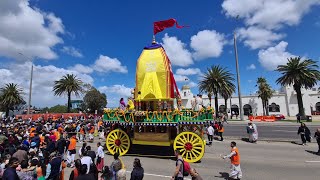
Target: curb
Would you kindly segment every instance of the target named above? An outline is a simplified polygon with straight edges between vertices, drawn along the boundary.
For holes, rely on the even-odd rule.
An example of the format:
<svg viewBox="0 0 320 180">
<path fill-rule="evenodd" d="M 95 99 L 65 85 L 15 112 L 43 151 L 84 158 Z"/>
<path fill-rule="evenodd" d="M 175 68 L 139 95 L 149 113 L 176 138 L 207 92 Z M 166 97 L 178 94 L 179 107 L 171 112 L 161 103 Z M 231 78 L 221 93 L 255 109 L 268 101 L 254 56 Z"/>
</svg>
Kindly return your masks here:
<svg viewBox="0 0 320 180">
<path fill-rule="evenodd" d="M 265 138 L 259 139 L 258 137 L 258 141 L 269 142 L 282 142 L 291 143 L 300 144 L 300 140 L 294 139 L 263 139 Z M 225 136 L 224 138 L 230 140 L 240 140 L 245 141 L 243 140 L 248 138 L 233 137 L 229 136 Z M 318 143 L 314 141 L 310 141 L 312 142 L 308 142 L 311 143 Z"/>
</svg>

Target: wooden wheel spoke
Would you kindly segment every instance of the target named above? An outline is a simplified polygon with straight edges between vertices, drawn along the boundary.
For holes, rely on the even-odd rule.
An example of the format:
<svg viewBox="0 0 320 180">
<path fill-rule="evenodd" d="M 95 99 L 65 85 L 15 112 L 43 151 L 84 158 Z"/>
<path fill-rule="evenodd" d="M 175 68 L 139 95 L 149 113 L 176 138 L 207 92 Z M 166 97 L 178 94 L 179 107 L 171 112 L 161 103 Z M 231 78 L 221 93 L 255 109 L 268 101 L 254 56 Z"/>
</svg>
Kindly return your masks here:
<svg viewBox="0 0 320 180">
<path fill-rule="evenodd" d="M 198 142 L 198 143 L 193 144 L 193 146 L 201 146 L 201 148 L 203 144 Z"/>
<path fill-rule="evenodd" d="M 194 145 L 193 149 L 202 150 L 204 148 L 195 146 Z"/>
<path fill-rule="evenodd" d="M 183 157 L 185 155 L 186 151 L 186 150 L 183 149 L 182 152 L 181 156 Z"/>
<path fill-rule="evenodd" d="M 200 140 L 196 137 L 190 142 L 193 144 L 194 144 L 198 141 Z"/>
<path fill-rule="evenodd" d="M 191 154 L 194 155 L 192 156 L 196 158 L 197 156 L 193 150 L 192 149 Z"/>
<path fill-rule="evenodd" d="M 185 147 L 183 146 L 176 146 L 177 149 L 183 149 Z"/>
<path fill-rule="evenodd" d="M 115 138 L 114 134 L 110 134 L 110 136 L 108 138 L 112 140 L 115 140 Z"/>
<path fill-rule="evenodd" d="M 176 141 L 176 145 L 177 144 L 184 146 L 184 143 L 182 142 Z"/>
</svg>

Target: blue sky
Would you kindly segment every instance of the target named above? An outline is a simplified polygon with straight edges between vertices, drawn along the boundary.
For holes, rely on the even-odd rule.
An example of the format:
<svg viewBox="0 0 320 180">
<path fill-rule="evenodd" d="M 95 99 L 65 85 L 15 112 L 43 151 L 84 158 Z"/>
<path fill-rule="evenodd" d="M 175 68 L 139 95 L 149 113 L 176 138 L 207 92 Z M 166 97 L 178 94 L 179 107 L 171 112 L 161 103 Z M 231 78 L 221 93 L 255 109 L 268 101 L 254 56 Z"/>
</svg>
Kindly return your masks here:
<svg viewBox="0 0 320 180">
<path fill-rule="evenodd" d="M 187 25 L 191 27 L 182 29 L 171 28 L 157 34 L 156 40 L 163 45 L 173 65 L 173 71 L 180 87 L 184 84 L 190 84 L 194 93 L 198 93 L 197 84 L 203 72 L 212 65 L 221 65 L 226 67 L 235 74 L 235 62 L 233 46 L 233 33 L 235 29 L 238 39 L 238 46 L 242 93 L 247 94 L 253 93 L 256 89 L 255 84 L 256 79 L 261 76 L 265 76 L 274 89 L 280 88 L 274 83 L 279 74 L 273 70 L 280 64 L 285 64 L 288 57 L 299 56 L 320 61 L 319 41 L 320 21 L 320 0 L 254 0 L 204 0 L 200 2 L 179 0 L 175 1 L 103 1 L 47 0 L 1 0 L 0 5 L 0 71 L 1 85 L 11 82 L 18 83 L 28 93 L 29 74 L 31 65 L 29 60 L 34 59 L 35 66 L 32 104 L 41 107 L 59 104 L 65 104 L 66 97 L 54 97 L 52 91 L 53 81 L 58 79 L 66 73 L 74 73 L 86 83 L 90 83 L 108 95 L 109 106 L 117 106 L 119 98 L 128 96 L 135 83 L 135 71 L 136 61 L 142 51 L 143 47 L 151 44 L 154 21 L 175 18 L 182 25 Z"/>
</svg>

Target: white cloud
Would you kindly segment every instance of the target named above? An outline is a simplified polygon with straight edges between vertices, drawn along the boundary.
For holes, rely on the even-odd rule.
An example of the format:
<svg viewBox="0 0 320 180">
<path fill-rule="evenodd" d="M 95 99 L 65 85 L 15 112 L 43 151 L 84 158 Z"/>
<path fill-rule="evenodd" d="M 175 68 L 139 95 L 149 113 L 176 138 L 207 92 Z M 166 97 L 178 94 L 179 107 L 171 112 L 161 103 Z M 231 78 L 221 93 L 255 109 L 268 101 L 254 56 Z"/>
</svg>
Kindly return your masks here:
<svg viewBox="0 0 320 180">
<path fill-rule="evenodd" d="M 201 70 L 198 68 L 188 68 L 186 69 L 180 68 L 176 70 L 176 74 L 179 75 L 186 75 L 184 76 L 193 75 L 197 75 L 201 74 Z"/>
<path fill-rule="evenodd" d="M 257 67 L 253 64 L 250 65 L 246 67 L 248 68 L 245 69 L 250 70 L 255 70 L 256 68 Z"/>
<path fill-rule="evenodd" d="M 35 8 L 30 7 L 29 0 L 6 0 L 0 2 L 0 56 L 4 56 L 22 60 L 27 60 L 26 56 L 32 58 L 36 57 L 47 60 L 57 58 L 57 54 L 51 49 L 56 45 L 64 42 L 59 35 L 65 33 L 64 27 L 61 19 L 57 17 L 52 13 L 47 13 Z M 22 52 L 26 57 L 22 57 L 17 53 Z"/>
<path fill-rule="evenodd" d="M 52 91 L 54 85 L 54 81 L 60 79 L 63 75 L 68 74 L 75 74 L 79 78 L 85 83 L 93 84 L 94 81 L 92 77 L 86 74 L 81 73 L 74 70 L 69 70 L 62 68 L 56 67 L 52 65 L 47 66 L 35 65 L 34 68 L 33 80 L 32 97 L 32 105 L 39 107 L 52 106 L 58 104 L 63 104 L 63 105 L 67 103 L 67 97 L 60 97 L 54 96 L 54 93 Z M 30 70 L 31 66 L 30 62 L 26 62 L 21 64 L 10 64 L 6 69 L 0 69 L 0 80 L 1 78 L 0 85 L 1 86 L 6 83 L 16 83 L 23 88 L 25 93 L 24 98 L 27 102 L 28 98 L 30 77 Z M 73 97 L 71 99 L 77 99 L 79 98 Z"/>
<path fill-rule="evenodd" d="M 133 88 L 126 87 L 125 85 L 114 85 L 110 86 L 104 86 L 98 87 L 98 90 L 101 92 L 106 94 L 108 102 L 107 107 L 117 107 L 119 106 L 119 102 L 120 98 L 124 98 L 126 100 L 127 97 L 131 97 L 131 91 Z"/>
<path fill-rule="evenodd" d="M 106 86 L 102 86 L 97 89 L 100 89 L 98 90 L 107 94 L 111 93 L 116 94 L 120 96 L 123 96 L 123 98 L 131 96 L 131 91 L 133 88 L 126 87 L 126 86 L 122 84 L 123 85 L 118 85 Z"/>
<path fill-rule="evenodd" d="M 227 16 L 235 17 L 239 16 L 239 17 L 244 19 L 247 25 L 257 25 L 264 28 L 271 29 L 279 29 L 284 25 L 288 25 L 290 26 L 299 24 L 303 16 L 308 13 L 312 6 L 320 5 L 320 0 L 267 0 L 254 0 L 256 1 L 248 0 L 242 0 L 241 2 L 238 0 L 225 0 L 222 4 L 222 8 L 223 8 Z"/>
<path fill-rule="evenodd" d="M 252 49 L 263 48 L 273 45 L 273 43 L 274 41 L 282 39 L 285 35 L 283 34 L 279 34 L 275 33 L 270 30 L 265 29 L 258 27 L 252 26 L 246 29 L 244 28 L 241 28 L 237 31 L 239 35 L 239 39 L 244 41 L 244 44 Z"/>
<path fill-rule="evenodd" d="M 61 50 L 61 51 L 74 57 L 82 58 L 83 56 L 84 55 L 80 52 L 81 51 L 75 48 L 76 47 L 68 46 L 64 46 Z"/>
<path fill-rule="evenodd" d="M 197 87 L 197 84 L 195 82 L 191 81 L 188 83 L 188 85 L 190 88 Z"/>
<path fill-rule="evenodd" d="M 288 60 L 286 59 L 296 56 L 286 51 L 286 50 L 288 43 L 283 41 L 282 40 L 279 44 L 273 47 L 269 47 L 268 49 L 264 50 L 260 50 L 258 54 L 259 60 L 262 66 L 268 70 L 274 70 L 276 69 L 278 65 L 282 65 L 287 63 Z"/>
<path fill-rule="evenodd" d="M 182 67 L 186 67 L 192 64 L 193 64 L 192 54 L 186 49 L 186 45 L 181 41 L 176 38 L 178 37 L 169 37 L 167 33 L 166 33 L 164 37 L 162 39 L 163 43 L 162 44 L 170 60 L 172 65 L 180 66 Z"/>
<path fill-rule="evenodd" d="M 107 56 L 101 55 L 100 55 L 98 59 L 97 59 L 92 67 L 96 71 L 105 73 L 112 72 L 127 73 L 128 71 L 126 66 L 122 66 L 121 62 L 116 58 L 111 58 Z"/>
<path fill-rule="evenodd" d="M 72 70 L 76 71 L 80 73 L 89 74 L 93 72 L 93 69 L 91 67 L 82 65 L 83 64 L 78 64 L 74 65 L 75 66 L 68 68 L 71 70 Z"/>
<path fill-rule="evenodd" d="M 184 82 L 189 81 L 189 78 L 186 76 L 182 75 L 174 74 L 174 78 L 176 82 Z"/>
<path fill-rule="evenodd" d="M 197 35 L 192 36 L 190 45 L 194 50 L 193 56 L 196 60 L 200 60 L 212 57 L 219 57 L 223 50 L 223 46 L 227 43 L 224 39 L 224 35 L 219 33 L 214 30 L 204 30 L 198 32 Z"/>
</svg>

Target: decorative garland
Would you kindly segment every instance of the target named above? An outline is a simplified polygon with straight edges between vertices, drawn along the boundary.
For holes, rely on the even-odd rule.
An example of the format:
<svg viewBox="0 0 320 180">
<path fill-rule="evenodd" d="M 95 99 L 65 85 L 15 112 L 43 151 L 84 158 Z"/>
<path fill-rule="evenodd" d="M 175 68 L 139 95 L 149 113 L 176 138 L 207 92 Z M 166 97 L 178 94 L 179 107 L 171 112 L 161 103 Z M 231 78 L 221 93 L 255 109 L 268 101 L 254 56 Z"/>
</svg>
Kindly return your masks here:
<svg viewBox="0 0 320 180">
<path fill-rule="evenodd" d="M 128 119 L 126 118 L 126 114 L 129 113 L 128 111 L 118 110 L 112 110 L 104 109 L 104 112 L 110 119 L 117 118 L 120 122 L 121 118 L 119 117 L 123 116 L 124 121 L 128 123 L 132 121 L 133 122 L 135 122 L 134 116 L 145 116 L 147 121 L 150 121 L 155 118 L 159 121 L 162 122 L 165 116 L 170 123 L 173 120 L 175 115 L 179 115 L 182 119 L 186 119 L 188 120 L 192 119 L 197 118 L 200 114 L 205 112 L 210 113 L 213 115 L 214 111 L 212 108 L 209 107 L 205 110 L 204 108 L 199 111 L 196 112 L 191 110 L 186 110 L 180 111 L 177 109 L 172 112 L 173 111 L 164 111 L 160 112 L 156 111 L 150 112 L 152 111 L 142 111 L 130 112 Z M 192 116 L 188 116 L 189 113 L 190 115 L 195 114 Z M 113 112 L 113 116 L 111 115 Z M 152 114 L 151 116 L 150 118 L 150 114 Z"/>
</svg>

